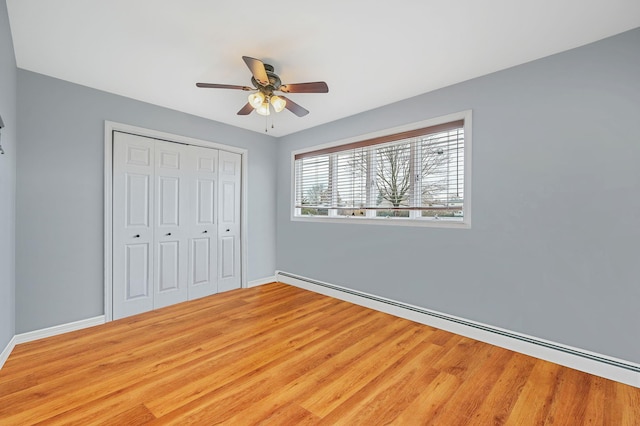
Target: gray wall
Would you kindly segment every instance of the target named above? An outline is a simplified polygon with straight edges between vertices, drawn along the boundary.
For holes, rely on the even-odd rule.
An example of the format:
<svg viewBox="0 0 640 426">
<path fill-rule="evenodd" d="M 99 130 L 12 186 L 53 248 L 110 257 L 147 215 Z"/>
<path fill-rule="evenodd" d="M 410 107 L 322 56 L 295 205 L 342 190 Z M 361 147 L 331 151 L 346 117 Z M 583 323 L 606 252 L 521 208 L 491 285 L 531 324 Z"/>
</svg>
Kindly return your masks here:
<svg viewBox="0 0 640 426">
<path fill-rule="evenodd" d="M 640 28 L 586 46 L 463 83 L 282 138 L 278 144 L 278 269 L 620 358 L 640 363 L 640 277 L 640 166 L 640 140 L 637 133 L 640 116 Z M 473 109 L 473 183 L 472 226 L 469 230 L 290 222 L 291 151 L 467 109 Z"/>
<path fill-rule="evenodd" d="M 0 114 L 5 124 L 5 128 L 0 130 L 1 136 L 0 142 L 6 154 L 0 156 L 0 353 L 14 336 L 15 328 L 15 202 L 16 146 L 17 127 L 16 122 L 16 103 L 17 73 L 16 64 L 6 5 L 6 1 L 0 1 Z"/>
<path fill-rule="evenodd" d="M 16 332 L 20 333 L 97 316 L 103 314 L 103 223 L 104 119 L 249 149 L 248 182 L 248 281 L 272 276 L 275 269 L 275 158 L 276 142 L 271 137 L 70 83 L 24 70 L 18 70 L 18 124 L 20 139 L 17 164 L 16 245 Z"/>
</svg>

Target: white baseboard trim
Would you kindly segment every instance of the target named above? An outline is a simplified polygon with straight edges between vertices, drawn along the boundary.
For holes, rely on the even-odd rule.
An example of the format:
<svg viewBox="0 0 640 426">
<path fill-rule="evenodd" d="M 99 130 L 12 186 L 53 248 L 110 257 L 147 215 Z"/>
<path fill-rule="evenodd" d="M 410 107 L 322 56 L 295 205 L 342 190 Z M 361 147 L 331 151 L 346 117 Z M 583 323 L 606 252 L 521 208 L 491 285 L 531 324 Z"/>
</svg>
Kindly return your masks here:
<svg viewBox="0 0 640 426">
<path fill-rule="evenodd" d="M 105 315 L 95 317 L 42 329 L 15 335 L 9 342 L 5 348 L 0 354 L 0 369 L 1 369 L 16 345 L 68 332 L 90 327 L 103 324 L 105 323 Z"/>
<path fill-rule="evenodd" d="M 450 332 L 561 365 L 591 374 L 640 388 L 640 365 L 629 361 L 623 360 L 508 330 L 427 309 L 386 298 L 319 281 L 282 271 L 276 271 L 276 281 L 346 301 Z"/>
<path fill-rule="evenodd" d="M 14 337 L 15 341 L 15 344 L 19 344 L 57 335 L 90 327 L 103 324 L 105 323 L 105 315 L 95 317 L 86 319 L 64 324 L 33 331 L 19 334 Z"/>
<path fill-rule="evenodd" d="M 0 368 L 1 370 L 4 365 L 4 364 L 8 358 L 14 348 L 16 344 L 16 337 L 14 336 L 8 343 L 6 347 L 4 349 L 0 354 Z"/>
<path fill-rule="evenodd" d="M 247 287 L 248 288 L 254 287 L 266 284 L 272 283 L 277 281 L 276 276 L 269 276 L 271 277 L 266 277 L 261 279 L 253 280 L 248 282 Z"/>
</svg>

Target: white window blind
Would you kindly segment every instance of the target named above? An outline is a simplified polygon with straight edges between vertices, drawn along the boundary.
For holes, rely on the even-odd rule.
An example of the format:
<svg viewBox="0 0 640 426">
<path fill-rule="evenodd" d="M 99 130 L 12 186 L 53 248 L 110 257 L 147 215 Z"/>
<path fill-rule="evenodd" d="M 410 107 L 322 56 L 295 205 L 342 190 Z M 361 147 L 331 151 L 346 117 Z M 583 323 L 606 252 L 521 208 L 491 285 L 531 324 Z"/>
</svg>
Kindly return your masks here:
<svg viewBox="0 0 640 426">
<path fill-rule="evenodd" d="M 400 218 L 462 221 L 464 201 L 464 119 L 447 123 L 324 149 L 297 154 L 294 158 L 295 164 L 295 216 L 359 217 L 376 218 L 396 217 Z"/>
</svg>

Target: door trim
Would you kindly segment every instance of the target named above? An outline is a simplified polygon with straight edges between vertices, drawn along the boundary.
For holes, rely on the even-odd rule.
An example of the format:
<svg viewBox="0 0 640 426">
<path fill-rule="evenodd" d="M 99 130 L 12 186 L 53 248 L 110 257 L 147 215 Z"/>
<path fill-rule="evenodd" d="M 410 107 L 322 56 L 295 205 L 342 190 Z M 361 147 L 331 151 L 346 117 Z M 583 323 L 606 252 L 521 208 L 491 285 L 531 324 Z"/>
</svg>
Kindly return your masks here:
<svg viewBox="0 0 640 426">
<path fill-rule="evenodd" d="M 248 164 L 248 150 L 215 142 L 192 138 L 120 123 L 105 120 L 104 135 L 104 257 L 104 312 L 105 322 L 113 321 L 113 283 L 112 270 L 113 266 L 112 249 L 112 240 L 113 236 L 112 217 L 113 189 L 112 183 L 113 175 L 113 132 L 117 131 L 165 141 L 216 149 L 241 154 L 241 192 L 240 225 L 241 263 L 240 267 L 241 281 L 241 288 L 247 288 L 247 232 L 248 192 L 247 188 Z"/>
</svg>

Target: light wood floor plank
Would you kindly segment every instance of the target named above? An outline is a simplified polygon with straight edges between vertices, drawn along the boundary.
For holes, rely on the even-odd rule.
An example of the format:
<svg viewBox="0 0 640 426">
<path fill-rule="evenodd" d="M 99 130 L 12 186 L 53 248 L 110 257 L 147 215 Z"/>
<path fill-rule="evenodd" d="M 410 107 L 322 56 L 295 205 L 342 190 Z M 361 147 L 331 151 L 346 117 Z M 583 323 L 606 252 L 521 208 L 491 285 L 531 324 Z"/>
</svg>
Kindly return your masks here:
<svg viewBox="0 0 640 426">
<path fill-rule="evenodd" d="M 462 382 L 457 376 L 441 371 L 417 396 L 412 403 L 395 418 L 394 423 L 398 425 L 412 425 L 433 424 L 432 419 L 437 418 L 452 395 L 456 393 Z"/>
<path fill-rule="evenodd" d="M 640 390 L 392 316 L 290 286 L 276 283 L 248 289 L 236 290 L 50 338 L 17 345 L 0 372 L 0 426 L 41 424 L 54 425 L 164 425 L 168 424 L 287 425 L 467 424 L 486 425 L 584 424 L 593 425 L 640 425 Z"/>
<path fill-rule="evenodd" d="M 507 420 L 507 424 L 519 425 L 521 424 L 544 425 L 551 407 L 551 404 L 555 399 L 558 383 L 566 369 L 558 365 L 547 362 L 541 361 L 536 363 Z"/>
<path fill-rule="evenodd" d="M 513 352 L 513 355 L 505 365 L 504 369 L 497 381 L 489 391 L 487 396 L 483 402 L 472 415 L 469 423 L 477 426 L 490 425 L 504 425 L 524 386 L 536 362 L 534 358 Z"/>
<path fill-rule="evenodd" d="M 591 386 L 591 382 L 592 376 L 584 374 L 576 370 L 565 369 L 559 377 L 554 395 L 545 424 L 557 424 L 555 419 L 564 417 L 572 419 L 579 424 L 585 424 L 586 410 L 586 405 L 588 401 L 588 396 Z"/>
<path fill-rule="evenodd" d="M 514 354 L 497 347 L 490 347 L 490 351 L 485 354 L 478 351 L 478 355 L 473 355 L 477 360 L 477 365 L 470 365 L 465 372 L 464 378 L 458 375 L 461 381 L 461 385 L 449 399 L 441 411 L 432 418 L 435 424 L 471 424 L 474 415 L 495 386 L 505 367 Z"/>
</svg>

